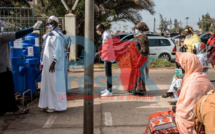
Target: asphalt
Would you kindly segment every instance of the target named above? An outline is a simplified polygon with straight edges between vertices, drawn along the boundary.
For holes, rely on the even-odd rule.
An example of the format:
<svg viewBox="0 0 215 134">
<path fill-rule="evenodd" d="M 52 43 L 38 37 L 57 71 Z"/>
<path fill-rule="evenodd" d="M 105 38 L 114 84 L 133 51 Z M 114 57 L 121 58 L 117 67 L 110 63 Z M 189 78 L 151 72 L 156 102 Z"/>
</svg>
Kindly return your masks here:
<svg viewBox="0 0 215 134">
<path fill-rule="evenodd" d="M 123 87 L 120 86 L 119 90 L 114 92 L 114 96 L 112 98 L 103 98 L 95 97 L 94 104 L 94 134 L 143 134 L 145 130 L 146 126 L 148 122 L 148 118 L 151 114 L 156 112 L 170 110 L 171 108 L 170 102 L 173 102 L 174 100 L 170 98 L 164 99 L 160 96 L 167 91 L 171 82 L 172 77 L 174 73 L 174 69 L 150 69 L 150 76 L 157 86 L 159 90 L 154 90 L 150 88 L 155 86 L 148 85 L 147 93 L 145 97 L 135 96 L 123 91 Z M 38 99 L 29 104 L 30 111 L 29 114 L 23 115 L 15 116 L 8 112 L 4 117 L 0 117 L 0 133 L 5 134 L 83 134 L 83 101 L 80 97 L 84 94 L 79 88 L 80 79 L 83 75 L 83 70 L 77 70 L 69 73 L 70 76 L 77 76 L 77 78 L 72 80 L 72 89 L 68 91 L 68 96 L 77 96 L 76 99 L 74 97 L 70 97 L 68 101 L 68 110 L 63 112 L 47 113 L 42 110 L 38 107 Z M 104 76 L 104 70 L 95 70 L 94 75 L 95 77 L 100 76 Z M 210 69 L 209 77 L 211 80 L 215 80 L 215 70 Z M 113 72 L 114 75 L 120 75 L 120 69 L 114 69 Z M 115 79 L 115 83 L 116 82 L 120 84 L 120 80 Z M 95 96 L 99 96 L 99 92 L 95 92 Z M 100 88 L 99 85 L 95 84 L 95 88 Z M 105 79 L 101 79 L 100 82 L 105 82 Z"/>
</svg>

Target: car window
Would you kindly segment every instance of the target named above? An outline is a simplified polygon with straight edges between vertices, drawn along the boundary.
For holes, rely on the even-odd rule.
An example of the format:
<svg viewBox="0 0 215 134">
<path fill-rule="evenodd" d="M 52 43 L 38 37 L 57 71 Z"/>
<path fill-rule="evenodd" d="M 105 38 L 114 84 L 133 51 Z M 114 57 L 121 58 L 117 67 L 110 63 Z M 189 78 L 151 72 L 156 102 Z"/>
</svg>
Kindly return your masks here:
<svg viewBox="0 0 215 134">
<path fill-rule="evenodd" d="M 121 39 L 127 35 L 119 35 L 120 40 Z"/>
<path fill-rule="evenodd" d="M 128 35 L 130 36 L 125 36 L 127 37 L 123 38 L 123 41 L 126 41 L 131 39 L 135 37 L 132 35 Z"/>
<path fill-rule="evenodd" d="M 210 35 L 208 33 L 206 37 L 208 40 L 210 37 Z"/>
<path fill-rule="evenodd" d="M 149 46 L 152 47 L 159 46 L 159 39 L 149 39 Z"/>
<path fill-rule="evenodd" d="M 210 36 L 209 34 L 204 34 L 206 35 L 201 36 L 201 39 L 207 40 Z"/>
<path fill-rule="evenodd" d="M 160 39 L 160 46 L 171 46 L 170 42 L 166 39 Z"/>
</svg>

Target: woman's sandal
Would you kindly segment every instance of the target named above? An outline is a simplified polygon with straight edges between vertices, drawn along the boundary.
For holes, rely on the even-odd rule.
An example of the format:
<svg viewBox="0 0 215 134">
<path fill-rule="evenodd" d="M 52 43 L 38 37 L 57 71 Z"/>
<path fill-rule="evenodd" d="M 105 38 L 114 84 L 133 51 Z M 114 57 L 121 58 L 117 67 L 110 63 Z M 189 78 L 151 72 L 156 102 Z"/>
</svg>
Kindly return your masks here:
<svg viewBox="0 0 215 134">
<path fill-rule="evenodd" d="M 173 96 L 173 93 L 166 93 L 162 95 L 162 98 L 167 98 Z"/>
<path fill-rule="evenodd" d="M 14 112 L 16 113 L 13 113 L 13 115 L 18 115 L 27 114 L 29 111 L 29 109 L 22 108 L 24 109 L 17 111 L 19 113 Z"/>
</svg>

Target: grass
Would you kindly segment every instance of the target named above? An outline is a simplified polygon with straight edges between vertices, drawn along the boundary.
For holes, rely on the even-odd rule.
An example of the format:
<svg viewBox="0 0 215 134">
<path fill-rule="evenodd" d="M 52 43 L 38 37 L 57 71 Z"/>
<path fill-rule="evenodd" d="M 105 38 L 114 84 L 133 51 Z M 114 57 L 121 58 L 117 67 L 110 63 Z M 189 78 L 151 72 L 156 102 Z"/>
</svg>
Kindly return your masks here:
<svg viewBox="0 0 215 134">
<path fill-rule="evenodd" d="M 94 68 L 97 69 L 104 69 L 104 63 L 99 63 L 101 64 L 97 63 L 95 65 L 94 63 Z M 119 67 L 118 68 L 118 63 L 113 63 L 112 66 L 113 69 L 118 69 Z"/>
<path fill-rule="evenodd" d="M 149 65 L 149 68 L 166 68 L 175 67 L 175 63 L 172 63 L 163 59 L 159 58 L 157 59 L 153 62 L 153 63 Z"/>
<path fill-rule="evenodd" d="M 175 67 L 175 63 L 172 63 L 163 59 L 157 58 L 159 59 L 156 59 L 153 63 L 149 65 L 149 68 L 170 68 Z M 94 68 L 97 69 L 104 69 L 104 63 L 99 63 L 101 64 L 97 63 L 95 65 L 94 63 Z M 116 69 L 120 68 L 118 66 L 118 63 L 114 63 L 113 65 L 112 63 L 112 68 Z"/>
</svg>

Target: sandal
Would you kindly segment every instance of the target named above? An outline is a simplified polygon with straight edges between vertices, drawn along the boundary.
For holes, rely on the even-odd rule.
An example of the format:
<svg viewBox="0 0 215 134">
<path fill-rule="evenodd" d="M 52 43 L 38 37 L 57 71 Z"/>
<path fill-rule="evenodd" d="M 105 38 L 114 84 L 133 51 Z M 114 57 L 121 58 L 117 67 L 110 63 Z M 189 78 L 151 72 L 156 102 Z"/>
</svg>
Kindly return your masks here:
<svg viewBox="0 0 215 134">
<path fill-rule="evenodd" d="M 173 96 L 173 93 L 172 92 L 168 93 L 168 92 L 164 94 L 163 93 L 162 98 L 167 98 Z"/>
<path fill-rule="evenodd" d="M 175 114 L 176 112 L 176 106 L 172 106 L 172 110 Z"/>
<path fill-rule="evenodd" d="M 29 109 L 22 108 L 24 109 L 17 111 L 19 113 L 14 112 L 16 113 L 13 113 L 13 115 L 18 115 L 27 114 L 29 111 Z"/>
<path fill-rule="evenodd" d="M 173 101 L 175 102 L 170 102 L 170 105 L 176 105 L 177 103 L 177 101 Z"/>
</svg>

